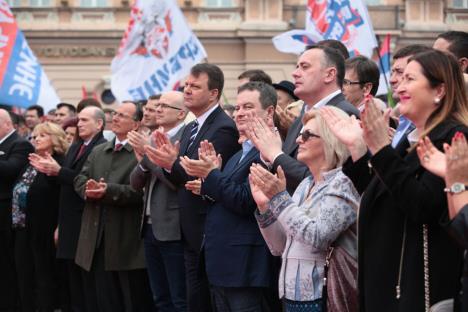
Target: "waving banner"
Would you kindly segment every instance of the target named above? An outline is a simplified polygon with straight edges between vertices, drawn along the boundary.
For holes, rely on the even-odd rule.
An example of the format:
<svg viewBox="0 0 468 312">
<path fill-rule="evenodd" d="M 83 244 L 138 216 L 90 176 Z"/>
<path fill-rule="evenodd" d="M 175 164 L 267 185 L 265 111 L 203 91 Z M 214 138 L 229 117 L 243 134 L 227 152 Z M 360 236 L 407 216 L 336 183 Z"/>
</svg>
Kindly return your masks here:
<svg viewBox="0 0 468 312">
<path fill-rule="evenodd" d="M 112 74 L 111 83 L 111 89 L 113 93 L 120 102 L 127 100 L 143 100 L 152 95 L 158 94 L 175 88 L 180 80 L 189 74 L 190 68 L 206 57 L 206 53 L 202 45 L 189 27 L 181 11 L 174 0 L 136 0 L 131 11 L 131 18 L 126 31 L 122 39 L 118 52 L 111 65 Z"/>
<path fill-rule="evenodd" d="M 362 54 L 368 57 L 372 57 L 373 49 L 378 46 L 368 13 L 367 8 L 361 0 L 308 0 L 306 19 L 306 31 L 315 31 L 322 35 L 324 39 L 333 39 L 338 40 L 344 43 L 352 55 Z"/>
<path fill-rule="evenodd" d="M 28 45 L 23 33 L 19 30 L 13 14 L 5 0 L 0 0 L 0 104 L 26 108 L 32 105 L 41 105 L 46 112 L 56 106 L 60 100 L 38 61 L 34 54 Z"/>
<path fill-rule="evenodd" d="M 301 45 L 297 43 L 297 36 L 287 35 L 293 32 L 303 32 L 306 37 L 312 38 L 315 42 L 327 39 L 333 39 L 338 40 L 344 43 L 352 56 L 361 54 L 371 58 L 374 48 L 378 46 L 368 13 L 367 8 L 361 0 L 307 0 L 306 26 L 305 30 L 293 30 L 276 36 L 273 40 L 275 47 L 281 52 L 299 54 L 303 52 L 305 45 Z"/>
</svg>

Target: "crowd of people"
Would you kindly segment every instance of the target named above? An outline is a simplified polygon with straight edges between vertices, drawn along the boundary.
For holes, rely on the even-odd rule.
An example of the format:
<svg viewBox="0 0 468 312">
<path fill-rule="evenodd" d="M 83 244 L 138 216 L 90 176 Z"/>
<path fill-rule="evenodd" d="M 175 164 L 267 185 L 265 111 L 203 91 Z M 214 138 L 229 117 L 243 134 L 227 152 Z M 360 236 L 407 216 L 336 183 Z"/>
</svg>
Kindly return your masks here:
<svg viewBox="0 0 468 312">
<path fill-rule="evenodd" d="M 45 116 L 42 106 L 30 106 L 22 116 L 0 108 L 0 311 L 219 311 L 341 311 L 468 311 L 468 261 L 464 261 L 468 240 L 468 74 L 468 33 L 452 31 L 440 34 L 432 47 L 412 44 L 394 52 L 390 82 L 395 108 L 376 96 L 380 75 L 378 65 L 364 56 L 349 57 L 346 47 L 337 40 L 325 40 L 310 46 L 299 56 L 291 81 L 274 82 L 263 70 L 248 70 L 240 75 L 235 105 L 220 104 L 224 83 L 223 71 L 215 64 L 201 63 L 192 67 L 182 90 L 165 92 L 140 102 L 125 101 L 113 110 L 103 108 L 95 99 L 83 99 L 76 106 L 63 102 Z"/>
</svg>

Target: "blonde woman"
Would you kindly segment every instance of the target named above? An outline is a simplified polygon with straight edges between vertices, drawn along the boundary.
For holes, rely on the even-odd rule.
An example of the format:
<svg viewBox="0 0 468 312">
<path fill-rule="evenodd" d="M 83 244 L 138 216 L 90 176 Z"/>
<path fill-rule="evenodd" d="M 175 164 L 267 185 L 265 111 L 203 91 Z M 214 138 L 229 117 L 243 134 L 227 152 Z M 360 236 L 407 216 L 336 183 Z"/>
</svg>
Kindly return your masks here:
<svg viewBox="0 0 468 312">
<path fill-rule="evenodd" d="M 357 241 L 355 227 L 359 197 L 350 179 L 342 173 L 341 166 L 349 155 L 345 145 L 339 142 L 330 130 L 317 110 L 305 114 L 303 121 L 304 127 L 297 140 L 299 146 L 297 159 L 307 165 L 312 175 L 304 179 L 291 197 L 286 190 L 286 183 L 282 169 L 278 169 L 278 176 L 274 175 L 258 165 L 251 166 L 250 184 L 253 196 L 258 206 L 257 219 L 262 233 L 273 255 L 281 255 L 283 260 L 279 281 L 279 294 L 283 299 L 286 312 L 303 311 L 321 311 L 323 302 L 322 293 L 325 261 L 329 247 L 338 239 L 348 253 L 356 260 Z M 332 106 L 333 111 L 344 118 L 350 118 L 345 112 Z M 357 298 L 348 298 L 352 302 L 357 303 Z M 356 270 L 353 274 L 354 282 L 357 274 Z"/>
<path fill-rule="evenodd" d="M 23 171 L 13 189 L 12 210 L 12 224 L 15 235 L 15 259 L 22 311 L 53 311 L 56 307 L 58 290 L 55 260 L 54 231 L 57 225 L 59 193 L 60 189 L 55 177 L 50 177 L 37 171 L 33 165 L 38 156 L 49 156 L 54 158 L 57 162 L 61 163 L 68 146 L 65 133 L 60 126 L 47 122 L 38 125 L 33 129 L 32 140 L 36 152 L 30 155 L 30 162 Z"/>
</svg>

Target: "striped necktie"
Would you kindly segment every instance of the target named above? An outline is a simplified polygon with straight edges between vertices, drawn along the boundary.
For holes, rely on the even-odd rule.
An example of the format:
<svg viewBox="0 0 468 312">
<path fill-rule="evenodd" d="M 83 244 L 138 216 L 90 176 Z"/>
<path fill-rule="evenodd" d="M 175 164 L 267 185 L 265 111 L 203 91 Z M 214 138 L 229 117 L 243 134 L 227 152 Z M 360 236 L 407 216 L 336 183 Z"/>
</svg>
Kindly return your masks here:
<svg viewBox="0 0 468 312">
<path fill-rule="evenodd" d="M 196 137 L 198 130 L 198 122 L 199 121 L 195 120 L 192 126 L 191 132 L 190 133 L 190 137 L 189 141 L 188 148 L 190 148 L 194 141 Z"/>
</svg>

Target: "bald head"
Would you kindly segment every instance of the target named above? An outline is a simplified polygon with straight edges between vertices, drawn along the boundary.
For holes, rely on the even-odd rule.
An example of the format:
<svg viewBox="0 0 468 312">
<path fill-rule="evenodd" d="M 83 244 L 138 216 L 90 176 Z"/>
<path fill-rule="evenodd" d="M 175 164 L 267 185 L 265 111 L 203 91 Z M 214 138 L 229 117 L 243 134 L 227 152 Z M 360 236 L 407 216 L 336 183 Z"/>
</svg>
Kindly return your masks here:
<svg viewBox="0 0 468 312">
<path fill-rule="evenodd" d="M 87 141 L 91 139 L 98 133 L 104 129 L 105 123 L 105 115 L 103 111 L 98 107 L 92 106 L 88 106 L 81 110 L 78 116 L 78 134 L 82 140 Z"/>
<path fill-rule="evenodd" d="M 165 132 L 166 132 L 183 122 L 186 116 L 188 111 L 184 104 L 184 96 L 182 92 L 176 91 L 169 91 L 162 94 L 156 109 L 156 118 L 158 125 L 162 126 Z"/>
<path fill-rule="evenodd" d="M 162 94 L 159 100 L 160 103 L 164 103 L 184 110 L 186 109 L 184 105 L 184 96 L 182 92 L 176 91 L 169 91 L 167 92 Z"/>
<path fill-rule="evenodd" d="M 2 139 L 14 129 L 12 120 L 10 115 L 9 112 L 4 109 L 0 109 L 0 140 Z"/>
</svg>

